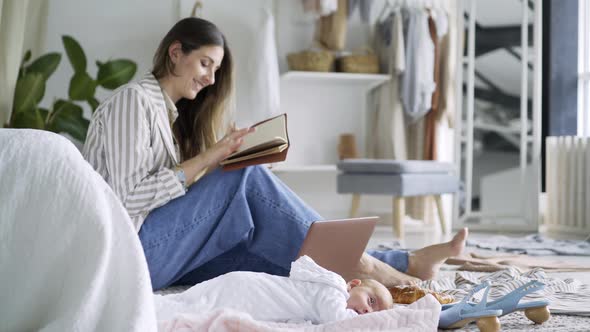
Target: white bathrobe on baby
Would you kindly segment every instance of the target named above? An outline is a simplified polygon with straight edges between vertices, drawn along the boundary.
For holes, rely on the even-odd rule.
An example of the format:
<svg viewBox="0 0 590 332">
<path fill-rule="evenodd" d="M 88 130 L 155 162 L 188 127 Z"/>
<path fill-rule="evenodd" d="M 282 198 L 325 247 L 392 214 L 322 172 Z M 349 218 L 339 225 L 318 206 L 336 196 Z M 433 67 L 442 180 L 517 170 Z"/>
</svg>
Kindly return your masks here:
<svg viewBox="0 0 590 332">
<path fill-rule="evenodd" d="M 264 273 L 239 271 L 226 274 L 193 286 L 183 293 L 170 295 L 155 295 L 156 312 L 159 321 L 174 319 L 176 315 L 186 313 L 200 313 L 221 308 L 229 308 L 248 313 L 256 320 L 283 322 L 309 321 L 318 324 L 341 320 L 357 316 L 354 310 L 346 308 L 349 296 L 345 280 L 337 274 L 318 266 L 309 256 L 303 256 L 292 264 L 289 278 Z"/>
</svg>

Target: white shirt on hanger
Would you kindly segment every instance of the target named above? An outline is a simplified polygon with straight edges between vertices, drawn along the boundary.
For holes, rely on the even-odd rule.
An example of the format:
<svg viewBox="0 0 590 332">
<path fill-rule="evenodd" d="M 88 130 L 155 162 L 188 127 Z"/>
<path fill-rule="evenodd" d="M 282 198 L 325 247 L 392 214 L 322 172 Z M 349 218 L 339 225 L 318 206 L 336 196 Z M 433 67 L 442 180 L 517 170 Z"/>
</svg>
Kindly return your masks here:
<svg viewBox="0 0 590 332">
<path fill-rule="evenodd" d="M 235 119 L 238 127 L 245 127 L 278 114 L 280 110 L 280 87 L 277 48 L 275 37 L 275 21 L 267 2 L 259 0 L 255 1 L 248 1 L 248 6 L 240 5 L 240 10 L 228 10 L 227 5 L 212 1 L 204 8 L 203 18 L 215 23 L 226 37 L 233 56 L 234 64 L 236 97 L 235 104 Z"/>
<path fill-rule="evenodd" d="M 406 43 L 406 70 L 403 75 L 401 93 L 401 98 L 405 113 L 411 122 L 415 122 L 424 116 L 431 108 L 431 104 L 432 94 L 435 90 L 436 84 L 434 81 L 434 45 L 431 38 L 428 25 L 428 15 L 425 10 L 419 9 L 413 9 L 408 11 L 408 23 Z"/>
</svg>

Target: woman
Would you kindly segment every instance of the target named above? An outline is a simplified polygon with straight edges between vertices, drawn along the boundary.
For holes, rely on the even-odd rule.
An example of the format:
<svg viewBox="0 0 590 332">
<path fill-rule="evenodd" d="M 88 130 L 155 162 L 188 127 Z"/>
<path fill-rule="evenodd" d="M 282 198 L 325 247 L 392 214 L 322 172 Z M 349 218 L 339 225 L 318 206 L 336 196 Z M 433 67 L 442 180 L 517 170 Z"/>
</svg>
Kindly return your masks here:
<svg viewBox="0 0 590 332">
<path fill-rule="evenodd" d="M 227 128 L 225 120 L 233 85 L 231 52 L 223 35 L 213 23 L 197 18 L 187 18 L 178 22 L 162 40 L 155 54 L 153 70 L 138 82 L 127 84 L 102 103 L 93 115 L 83 153 L 85 157 L 113 189 L 129 213 L 143 246 L 155 290 L 175 284 L 194 284 L 231 271 L 246 270 L 286 276 L 311 223 L 322 218 L 263 166 L 250 167 L 237 171 L 223 172 L 216 168 L 220 161 L 237 149 L 251 129 Z M 369 253 L 387 264 L 365 253 L 356 270 L 344 275 L 344 279 L 373 278 L 388 286 L 431 277 L 446 258 L 459 253 L 463 249 L 466 232 L 462 230 L 451 242 L 425 248 L 412 253 L 393 251 Z"/>
</svg>

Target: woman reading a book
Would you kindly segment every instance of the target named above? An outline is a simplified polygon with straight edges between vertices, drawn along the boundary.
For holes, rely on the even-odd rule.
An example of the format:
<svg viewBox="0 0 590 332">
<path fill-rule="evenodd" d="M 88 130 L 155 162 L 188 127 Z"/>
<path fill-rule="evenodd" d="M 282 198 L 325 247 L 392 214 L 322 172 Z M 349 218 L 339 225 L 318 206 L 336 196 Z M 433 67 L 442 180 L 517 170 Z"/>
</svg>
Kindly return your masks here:
<svg viewBox="0 0 590 332">
<path fill-rule="evenodd" d="M 153 70 L 137 82 L 130 83 L 119 89 L 99 106 L 93 115 L 83 152 L 84 156 L 113 189 L 130 215 L 144 249 L 154 290 L 177 284 L 194 284 L 233 271 L 254 271 L 287 276 L 311 224 L 322 218 L 289 189 L 264 166 L 253 166 L 227 172 L 218 169 L 219 163 L 240 147 L 243 139 L 252 129 L 235 129 L 225 123 L 233 82 L 231 53 L 225 38 L 215 25 L 200 18 L 187 18 L 176 23 L 163 39 L 155 53 Z M 344 279 L 373 278 L 389 286 L 431 278 L 447 257 L 459 254 L 464 245 L 466 232 L 462 231 L 450 242 L 421 249 L 411 253 L 399 251 L 374 251 L 364 254 L 356 270 L 343 275 Z"/>
</svg>

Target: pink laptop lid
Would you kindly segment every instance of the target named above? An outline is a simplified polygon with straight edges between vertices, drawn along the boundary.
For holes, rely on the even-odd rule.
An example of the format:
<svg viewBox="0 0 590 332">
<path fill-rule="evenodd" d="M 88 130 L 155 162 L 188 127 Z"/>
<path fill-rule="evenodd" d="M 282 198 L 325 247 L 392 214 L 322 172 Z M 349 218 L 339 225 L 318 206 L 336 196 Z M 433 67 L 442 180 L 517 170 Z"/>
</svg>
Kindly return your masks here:
<svg viewBox="0 0 590 332">
<path fill-rule="evenodd" d="M 313 223 L 309 230 L 298 255 L 298 257 L 305 255 L 309 256 L 319 265 L 331 271 L 341 274 L 344 272 L 350 271 L 356 267 L 364 251 L 378 221 L 379 217 L 364 217 L 362 218 L 318 221 Z"/>
</svg>

